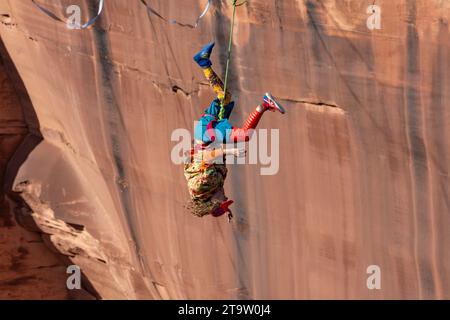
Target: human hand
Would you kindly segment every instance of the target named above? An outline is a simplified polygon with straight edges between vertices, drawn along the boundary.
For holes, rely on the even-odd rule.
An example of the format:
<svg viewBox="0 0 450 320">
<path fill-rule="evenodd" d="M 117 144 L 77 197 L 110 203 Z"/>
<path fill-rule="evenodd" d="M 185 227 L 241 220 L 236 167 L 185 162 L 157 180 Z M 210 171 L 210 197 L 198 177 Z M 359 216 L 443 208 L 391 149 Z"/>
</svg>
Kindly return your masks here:
<svg viewBox="0 0 450 320">
<path fill-rule="evenodd" d="M 227 149 L 226 155 L 227 154 L 232 155 L 236 157 L 245 157 L 245 156 L 247 152 L 245 149 L 246 148 L 230 148 L 232 149 Z"/>
</svg>

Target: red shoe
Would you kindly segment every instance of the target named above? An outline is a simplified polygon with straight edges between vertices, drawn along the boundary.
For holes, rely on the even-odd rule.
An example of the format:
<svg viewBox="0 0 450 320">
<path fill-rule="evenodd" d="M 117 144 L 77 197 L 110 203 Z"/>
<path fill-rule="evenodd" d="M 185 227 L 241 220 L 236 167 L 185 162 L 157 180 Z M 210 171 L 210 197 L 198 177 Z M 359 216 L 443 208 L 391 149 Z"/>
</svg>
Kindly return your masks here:
<svg viewBox="0 0 450 320">
<path fill-rule="evenodd" d="M 269 110 L 272 111 L 277 111 L 283 114 L 287 113 L 286 112 L 284 108 L 276 101 L 270 93 L 266 93 L 264 97 L 264 99 L 263 106 Z"/>
</svg>

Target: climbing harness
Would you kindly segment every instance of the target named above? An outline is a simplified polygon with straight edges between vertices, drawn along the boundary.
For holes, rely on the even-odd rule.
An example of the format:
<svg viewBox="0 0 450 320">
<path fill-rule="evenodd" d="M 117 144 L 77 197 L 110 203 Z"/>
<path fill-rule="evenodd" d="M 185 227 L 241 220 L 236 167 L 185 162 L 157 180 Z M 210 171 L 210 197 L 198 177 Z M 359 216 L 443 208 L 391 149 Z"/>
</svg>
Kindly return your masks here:
<svg viewBox="0 0 450 320">
<path fill-rule="evenodd" d="M 210 8 L 212 1 L 213 0 L 206 0 L 208 1 L 203 11 L 194 24 L 189 24 L 181 23 L 175 20 L 169 20 L 164 17 L 160 14 L 148 4 L 146 0 L 140 0 L 142 4 L 143 4 L 147 7 L 148 12 L 156 16 L 162 20 L 166 22 L 171 24 L 175 24 L 182 27 L 188 27 L 193 29 L 198 27 L 196 26 L 198 26 L 201 19 L 206 15 Z"/>
<path fill-rule="evenodd" d="M 247 2 L 247 0 L 242 2 L 238 4 L 236 0 L 232 0 L 233 9 L 233 13 L 231 23 L 230 33 L 229 38 L 229 42 L 227 54 L 227 60 L 225 73 L 224 86 L 224 96 L 222 99 L 221 104 L 221 108 L 219 114 L 219 120 L 222 120 L 224 116 L 225 112 L 225 107 L 224 103 L 227 92 L 228 83 L 229 69 L 231 61 L 232 47 L 232 42 L 233 38 L 235 21 L 236 13 L 236 8 L 243 5 Z"/>
<path fill-rule="evenodd" d="M 97 19 L 98 19 L 101 14 L 103 10 L 104 4 L 104 0 L 100 0 L 99 3 L 98 12 L 97 10 L 97 15 L 84 24 L 80 26 L 76 26 L 79 27 L 76 29 L 86 29 L 93 25 Z M 41 5 L 39 4 L 34 0 L 32 0 L 32 2 L 37 8 L 48 16 L 57 21 L 66 24 L 68 23 L 63 19 L 59 17 L 55 14 Z"/>
</svg>

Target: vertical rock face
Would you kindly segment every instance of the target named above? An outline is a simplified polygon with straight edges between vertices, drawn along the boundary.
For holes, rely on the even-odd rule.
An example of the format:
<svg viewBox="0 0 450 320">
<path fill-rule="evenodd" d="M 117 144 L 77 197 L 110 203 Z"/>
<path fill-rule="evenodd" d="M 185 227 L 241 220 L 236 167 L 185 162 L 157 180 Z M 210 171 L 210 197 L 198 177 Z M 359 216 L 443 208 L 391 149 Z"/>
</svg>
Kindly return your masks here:
<svg viewBox="0 0 450 320">
<path fill-rule="evenodd" d="M 41 200 L 52 210 L 57 221 L 83 226 L 98 242 L 103 262 L 99 265 L 91 255 L 69 254 L 69 259 L 78 263 L 101 298 L 229 298 L 252 299 L 289 298 L 450 298 L 450 233 L 449 146 L 450 128 L 449 1 L 419 0 L 375 1 L 381 9 L 381 29 L 367 29 L 367 8 L 373 1 L 252 0 L 238 9 L 230 83 L 237 105 L 231 119 L 238 126 L 267 90 L 282 99 L 288 115 L 266 114 L 260 127 L 279 129 L 279 169 L 276 175 L 260 175 L 261 165 L 232 165 L 226 184 L 227 195 L 234 200 L 235 223 L 229 225 L 222 219 L 193 217 L 182 208 L 188 197 L 181 166 L 171 162 L 173 130 L 191 127 L 213 96 L 191 58 L 201 45 L 215 38 L 214 68 L 223 72 L 231 7 L 217 0 L 197 29 L 169 25 L 148 12 L 140 1 L 108 0 L 102 15 L 91 30 L 70 30 L 42 13 L 28 1 L 0 1 L 0 6 L 0 34 L 23 80 L 37 116 L 43 140 L 21 166 L 15 183 L 30 180 Z M 155 9 L 167 18 L 190 22 L 201 11 L 204 1 L 155 1 Z M 381 267 L 381 290 L 368 290 L 366 269 L 373 264 Z M 79 1 L 83 22 L 95 14 L 97 1 Z M 61 17 L 72 1 L 40 1 Z"/>
<path fill-rule="evenodd" d="M 0 181 L 5 181 L 5 175 L 6 167 L 11 157 L 25 137 L 28 131 L 18 96 L 13 84 L 8 75 L 5 64 L 2 58 L 0 61 L 0 106 L 1 110 L 0 115 L 0 166 L 2 169 L 0 172 Z M 1 53 L 5 53 L 4 48 Z"/>
<path fill-rule="evenodd" d="M 65 299 L 69 297 L 65 284 L 65 267 L 57 255 L 49 250 L 38 233 L 23 229 L 18 223 L 1 188 L 0 193 L 0 299 Z M 21 92 L 20 83 L 16 82 L 14 68 L 0 39 L 0 168 L 0 182 L 11 182 L 20 157 L 16 152 L 18 148 L 29 149 L 26 145 L 31 141 L 27 138 L 30 133 L 24 112 L 23 103 L 26 98 Z M 15 162 L 8 166 L 11 161 Z"/>
</svg>

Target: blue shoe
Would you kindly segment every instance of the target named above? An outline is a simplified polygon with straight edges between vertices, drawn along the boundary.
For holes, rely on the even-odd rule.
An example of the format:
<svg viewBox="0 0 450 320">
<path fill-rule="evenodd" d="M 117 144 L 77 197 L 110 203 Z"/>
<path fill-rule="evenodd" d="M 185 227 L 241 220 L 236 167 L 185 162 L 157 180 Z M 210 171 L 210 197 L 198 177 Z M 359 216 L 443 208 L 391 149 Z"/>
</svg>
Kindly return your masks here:
<svg viewBox="0 0 450 320">
<path fill-rule="evenodd" d="M 287 113 L 286 112 L 284 108 L 276 101 L 270 93 L 266 93 L 264 97 L 264 102 L 263 104 L 265 108 L 271 111 L 277 111 L 283 114 Z"/>
<path fill-rule="evenodd" d="M 194 60 L 198 63 L 200 67 L 205 68 L 207 68 L 211 66 L 212 64 L 210 60 L 210 56 L 213 48 L 215 44 L 213 41 L 202 48 L 202 50 L 194 56 Z"/>
</svg>

